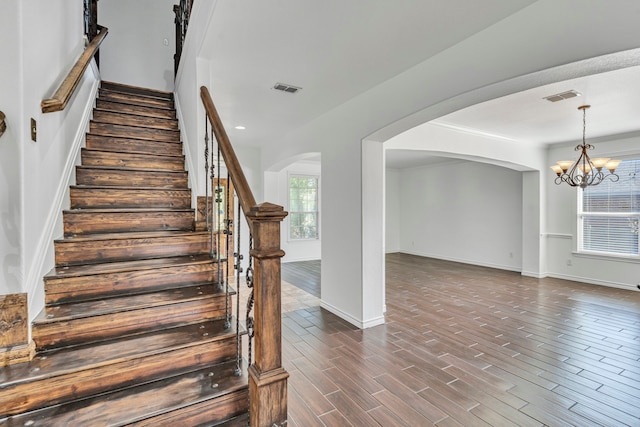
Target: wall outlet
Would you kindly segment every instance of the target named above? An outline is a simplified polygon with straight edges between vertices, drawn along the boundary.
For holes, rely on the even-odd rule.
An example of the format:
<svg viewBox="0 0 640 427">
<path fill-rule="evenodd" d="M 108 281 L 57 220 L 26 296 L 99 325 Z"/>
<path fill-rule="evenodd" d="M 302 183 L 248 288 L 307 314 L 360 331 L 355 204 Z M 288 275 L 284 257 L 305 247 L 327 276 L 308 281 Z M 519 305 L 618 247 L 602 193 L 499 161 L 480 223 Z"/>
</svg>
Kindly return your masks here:
<svg viewBox="0 0 640 427">
<path fill-rule="evenodd" d="M 567 259 L 566 264 L 568 266 L 572 266 L 572 261 L 571 259 Z"/>
</svg>

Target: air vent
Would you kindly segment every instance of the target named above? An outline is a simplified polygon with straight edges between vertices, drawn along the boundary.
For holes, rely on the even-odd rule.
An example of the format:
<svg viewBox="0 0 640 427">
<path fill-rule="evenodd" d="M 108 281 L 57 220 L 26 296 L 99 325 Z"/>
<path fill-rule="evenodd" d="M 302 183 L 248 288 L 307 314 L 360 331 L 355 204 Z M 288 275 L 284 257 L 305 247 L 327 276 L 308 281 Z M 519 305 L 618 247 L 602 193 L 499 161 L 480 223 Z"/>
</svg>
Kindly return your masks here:
<svg viewBox="0 0 640 427">
<path fill-rule="evenodd" d="M 574 90 L 569 90 L 571 91 L 568 91 L 556 94 L 543 98 L 551 102 L 556 102 L 564 100 L 573 98 L 581 95 L 580 93 Z"/>
<path fill-rule="evenodd" d="M 286 84 L 280 83 L 276 83 L 273 88 L 274 89 L 285 92 L 293 94 L 297 93 L 298 91 L 302 89 L 302 88 Z"/>
</svg>

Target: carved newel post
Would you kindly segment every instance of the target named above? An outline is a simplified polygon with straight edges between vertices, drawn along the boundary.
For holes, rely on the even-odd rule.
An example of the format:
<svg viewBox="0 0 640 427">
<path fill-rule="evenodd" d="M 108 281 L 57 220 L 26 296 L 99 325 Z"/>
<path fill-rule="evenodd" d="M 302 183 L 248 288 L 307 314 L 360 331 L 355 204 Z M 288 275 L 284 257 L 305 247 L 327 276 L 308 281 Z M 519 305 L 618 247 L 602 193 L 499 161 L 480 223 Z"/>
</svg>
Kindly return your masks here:
<svg viewBox="0 0 640 427">
<path fill-rule="evenodd" d="M 249 367 L 250 423 L 251 427 L 284 427 L 287 423 L 287 379 L 289 375 L 282 366 L 281 311 L 281 258 L 285 255 L 280 246 L 280 226 L 287 213 L 281 206 L 269 203 L 264 203 L 251 208 L 247 216 L 250 222 L 254 241 L 254 248 L 250 254 L 255 259 L 254 276 L 254 298 L 255 362 Z"/>
</svg>

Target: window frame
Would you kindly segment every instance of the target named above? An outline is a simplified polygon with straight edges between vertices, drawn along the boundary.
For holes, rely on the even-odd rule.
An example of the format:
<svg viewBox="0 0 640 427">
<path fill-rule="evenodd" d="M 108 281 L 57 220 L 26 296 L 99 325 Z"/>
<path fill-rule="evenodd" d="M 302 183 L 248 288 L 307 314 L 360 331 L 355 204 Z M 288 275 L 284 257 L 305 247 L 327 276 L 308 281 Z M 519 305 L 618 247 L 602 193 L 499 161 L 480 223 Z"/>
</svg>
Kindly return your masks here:
<svg viewBox="0 0 640 427">
<path fill-rule="evenodd" d="M 320 240 L 320 213 L 321 209 L 320 202 L 320 193 L 321 189 L 320 182 L 320 177 L 318 174 L 308 173 L 299 173 L 291 172 L 287 174 L 287 199 L 289 215 L 287 217 L 288 224 L 287 225 L 287 236 L 289 242 L 293 242 L 316 241 Z M 308 179 L 311 178 L 316 180 L 316 211 L 297 211 L 293 212 L 291 209 L 291 178 L 304 178 Z M 292 218 L 294 213 L 298 213 L 315 214 L 315 219 L 316 237 L 306 237 L 300 238 L 292 236 Z"/>
<path fill-rule="evenodd" d="M 585 189 L 580 189 L 577 193 L 577 215 L 576 219 L 577 237 L 576 254 L 580 255 L 600 258 L 621 259 L 625 259 L 631 261 L 640 261 L 640 233 L 636 232 L 636 237 L 638 248 L 638 254 L 619 252 L 611 252 L 589 249 L 585 249 L 585 241 L 584 224 L 585 218 L 622 218 L 635 217 L 638 222 L 640 219 L 640 211 L 624 211 L 602 212 L 586 212 L 583 210 L 584 204 L 584 195 Z M 640 163 L 640 154 L 635 156 L 624 158 L 623 161 L 635 161 Z M 640 171 L 637 176 L 640 180 Z M 619 168 L 615 173 L 619 173 Z M 640 191 L 637 196 L 640 197 Z"/>
</svg>

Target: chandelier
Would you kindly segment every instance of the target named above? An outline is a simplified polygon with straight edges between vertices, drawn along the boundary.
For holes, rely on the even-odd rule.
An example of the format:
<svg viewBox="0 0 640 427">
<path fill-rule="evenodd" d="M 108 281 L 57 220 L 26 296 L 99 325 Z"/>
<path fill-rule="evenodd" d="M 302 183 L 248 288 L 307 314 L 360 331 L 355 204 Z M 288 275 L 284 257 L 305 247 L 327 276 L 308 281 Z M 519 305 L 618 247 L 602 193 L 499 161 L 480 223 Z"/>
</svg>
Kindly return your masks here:
<svg viewBox="0 0 640 427">
<path fill-rule="evenodd" d="M 588 186 L 597 185 L 609 177 L 614 182 L 619 181 L 619 176 L 614 172 L 622 160 L 613 160 L 609 158 L 596 158 L 592 159 L 588 156 L 587 151 L 594 149 L 594 146 L 586 143 L 586 111 L 591 105 L 583 105 L 577 108 L 583 112 L 583 129 L 582 144 L 575 147 L 575 151 L 580 151 L 581 153 L 577 161 L 558 161 L 556 165 L 550 167 L 556 173 L 555 184 L 559 185 L 564 182 L 573 187 L 579 187 L 584 189 Z M 607 170 L 603 172 L 603 167 Z"/>
</svg>

